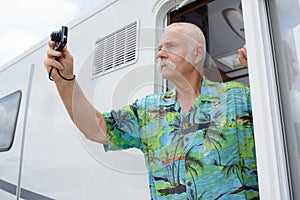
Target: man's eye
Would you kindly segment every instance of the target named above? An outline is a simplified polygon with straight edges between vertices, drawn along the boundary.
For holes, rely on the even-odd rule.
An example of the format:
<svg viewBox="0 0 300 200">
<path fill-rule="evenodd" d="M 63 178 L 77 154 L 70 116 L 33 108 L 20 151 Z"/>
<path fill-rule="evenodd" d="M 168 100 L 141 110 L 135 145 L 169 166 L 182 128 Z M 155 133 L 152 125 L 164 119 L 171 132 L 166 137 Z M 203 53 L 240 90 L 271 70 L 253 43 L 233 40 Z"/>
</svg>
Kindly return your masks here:
<svg viewBox="0 0 300 200">
<path fill-rule="evenodd" d="M 172 44 L 168 45 L 168 48 L 175 48 L 177 46 L 175 44 Z"/>
</svg>

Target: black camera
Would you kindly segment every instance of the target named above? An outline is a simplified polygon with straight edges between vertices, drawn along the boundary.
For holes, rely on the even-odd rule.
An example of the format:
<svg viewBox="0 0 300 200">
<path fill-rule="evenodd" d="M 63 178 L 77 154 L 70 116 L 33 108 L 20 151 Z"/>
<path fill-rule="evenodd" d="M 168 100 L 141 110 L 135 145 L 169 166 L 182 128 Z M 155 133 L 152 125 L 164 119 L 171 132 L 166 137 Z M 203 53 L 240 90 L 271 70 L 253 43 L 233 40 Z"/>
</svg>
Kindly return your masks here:
<svg viewBox="0 0 300 200">
<path fill-rule="evenodd" d="M 62 26 L 61 30 L 52 32 L 50 36 L 51 37 L 51 41 L 54 41 L 55 42 L 55 46 L 54 50 L 58 51 L 62 51 L 62 50 L 66 44 L 67 43 L 68 31 L 68 27 L 64 26 Z"/>
</svg>

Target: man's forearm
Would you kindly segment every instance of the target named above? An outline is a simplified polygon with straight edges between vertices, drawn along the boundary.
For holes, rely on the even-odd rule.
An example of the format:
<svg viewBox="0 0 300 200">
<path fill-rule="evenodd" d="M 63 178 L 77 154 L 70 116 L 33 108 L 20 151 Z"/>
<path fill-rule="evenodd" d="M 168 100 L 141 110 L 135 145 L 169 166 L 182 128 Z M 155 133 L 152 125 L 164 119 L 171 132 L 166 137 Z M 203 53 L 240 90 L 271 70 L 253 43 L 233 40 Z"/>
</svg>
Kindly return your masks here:
<svg viewBox="0 0 300 200">
<path fill-rule="evenodd" d="M 79 85 L 75 80 L 70 81 L 60 80 L 55 81 L 57 89 L 70 117 L 75 124 L 81 131 L 85 136 L 87 138 L 93 141 L 106 144 L 107 143 L 106 128 L 106 124 L 101 113 L 95 109 L 85 96 L 82 91 Z"/>
</svg>

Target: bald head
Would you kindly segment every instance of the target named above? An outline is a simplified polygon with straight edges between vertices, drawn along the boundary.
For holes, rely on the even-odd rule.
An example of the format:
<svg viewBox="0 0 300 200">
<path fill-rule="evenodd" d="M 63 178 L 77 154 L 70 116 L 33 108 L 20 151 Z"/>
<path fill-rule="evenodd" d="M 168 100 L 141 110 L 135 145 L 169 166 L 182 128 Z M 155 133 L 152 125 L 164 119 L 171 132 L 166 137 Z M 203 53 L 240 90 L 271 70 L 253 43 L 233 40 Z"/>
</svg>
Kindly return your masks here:
<svg viewBox="0 0 300 200">
<path fill-rule="evenodd" d="M 203 51 L 203 58 L 200 64 L 202 68 L 205 59 L 206 51 L 206 41 L 203 33 L 201 29 L 197 26 L 191 23 L 183 22 L 175 22 L 177 23 L 173 23 L 168 26 L 167 26 L 166 30 L 173 31 L 175 31 L 183 34 L 194 42 L 202 47 Z"/>
<path fill-rule="evenodd" d="M 180 32 L 184 34 L 188 37 L 196 42 L 205 48 L 206 46 L 206 41 L 203 33 L 201 29 L 197 26 L 193 24 L 185 22 L 175 22 L 177 23 L 173 23 L 168 26 L 167 26 L 166 30 L 168 30 Z"/>
</svg>

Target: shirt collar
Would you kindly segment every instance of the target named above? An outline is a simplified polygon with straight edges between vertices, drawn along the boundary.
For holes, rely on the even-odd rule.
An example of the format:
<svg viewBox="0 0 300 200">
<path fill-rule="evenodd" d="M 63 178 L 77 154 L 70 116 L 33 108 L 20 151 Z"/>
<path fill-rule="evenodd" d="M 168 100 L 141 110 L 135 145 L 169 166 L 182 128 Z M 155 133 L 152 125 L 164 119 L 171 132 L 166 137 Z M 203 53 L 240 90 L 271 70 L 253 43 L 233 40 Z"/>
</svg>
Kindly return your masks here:
<svg viewBox="0 0 300 200">
<path fill-rule="evenodd" d="M 214 101 L 217 99 L 219 99 L 219 95 L 218 90 L 220 83 L 209 81 L 204 75 L 202 79 L 201 93 L 197 99 L 203 102 L 204 101 Z M 176 103 L 176 90 L 175 88 L 163 93 L 163 94 L 161 98 L 163 106 L 164 105 L 171 105 Z"/>
</svg>

